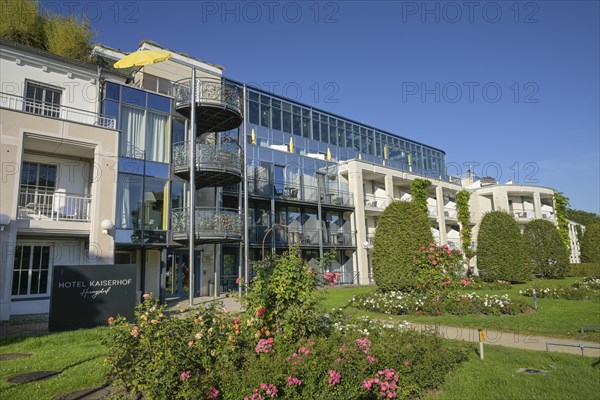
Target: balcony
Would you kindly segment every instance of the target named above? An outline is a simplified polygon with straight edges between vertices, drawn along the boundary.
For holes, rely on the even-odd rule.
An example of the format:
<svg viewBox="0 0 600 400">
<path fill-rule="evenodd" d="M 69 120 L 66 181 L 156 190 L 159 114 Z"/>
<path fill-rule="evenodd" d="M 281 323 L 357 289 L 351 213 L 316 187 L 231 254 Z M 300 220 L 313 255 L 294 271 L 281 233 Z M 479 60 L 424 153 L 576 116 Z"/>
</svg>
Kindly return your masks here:
<svg viewBox="0 0 600 400">
<path fill-rule="evenodd" d="M 356 247 L 356 237 L 355 233 L 344 232 L 334 231 L 328 231 L 326 237 L 327 235 L 327 240 L 324 241 L 324 245 L 339 247 Z"/>
<path fill-rule="evenodd" d="M 529 221 L 535 219 L 535 214 L 533 210 L 523 210 L 517 211 L 513 210 L 512 213 L 514 217 L 517 221 Z"/>
<path fill-rule="evenodd" d="M 22 189 L 19 193 L 17 218 L 21 219 L 55 221 L 88 222 L 91 220 L 91 196 L 69 194 L 59 190 L 55 191 L 41 191 L 33 189 Z"/>
<path fill-rule="evenodd" d="M 23 112 L 39 115 L 45 117 L 59 119 L 79 123 L 96 126 L 109 129 L 116 129 L 116 120 L 112 117 L 107 117 L 97 113 L 85 110 L 27 99 L 16 95 L 5 93 L 0 93 L 0 107 Z"/>
<path fill-rule="evenodd" d="M 365 194 L 364 201 L 366 211 L 382 211 L 386 208 L 390 201 L 388 198 L 382 197 L 378 197 L 372 194 Z"/>
<path fill-rule="evenodd" d="M 429 218 L 437 219 L 438 215 L 437 207 L 432 205 L 427 205 L 427 213 Z"/>
<path fill-rule="evenodd" d="M 243 160 L 241 148 L 237 143 L 223 143 L 219 145 L 200 143 L 197 140 L 195 149 L 196 167 L 195 183 L 198 188 L 210 186 L 225 186 L 237 184 L 242 180 L 243 168 Z M 183 179 L 188 180 L 190 175 L 189 166 L 189 144 L 186 142 L 181 142 L 173 145 L 172 162 L 174 173 Z"/>
<path fill-rule="evenodd" d="M 274 182 L 268 179 L 248 179 L 248 191 L 250 196 L 269 198 L 273 196 L 276 200 L 280 200 L 311 203 L 318 203 L 319 199 L 322 205 L 334 207 L 349 208 L 353 208 L 353 198 L 349 192 L 342 191 L 335 189 L 330 189 L 319 195 L 319 190 L 316 186 L 304 185 L 299 183 L 285 182 Z"/>
<path fill-rule="evenodd" d="M 349 192 L 347 192 L 335 189 L 328 189 L 325 194 L 321 194 L 321 203 L 327 205 L 332 206 L 353 208 L 353 198 Z"/>
<path fill-rule="evenodd" d="M 223 79 L 207 78 L 196 78 L 196 128 L 198 133 L 229 131 L 236 128 L 243 122 L 243 87 Z M 175 109 L 186 118 L 190 118 L 191 112 L 191 79 L 185 79 L 177 82 L 174 87 L 176 100 Z"/>
<path fill-rule="evenodd" d="M 457 220 L 457 209 L 454 207 L 444 207 L 444 217 L 447 219 Z"/>
<path fill-rule="evenodd" d="M 557 219 L 555 214 L 552 212 L 543 212 L 542 215 L 542 219 L 548 220 L 552 222 L 556 222 Z"/>
<path fill-rule="evenodd" d="M 195 211 L 195 240 L 199 243 L 213 243 L 238 242 L 242 240 L 243 232 L 243 228 L 242 217 L 237 209 L 197 207 Z M 189 231 L 189 208 L 174 208 L 171 213 L 171 228 L 173 236 L 173 240 L 178 241 L 187 240 Z"/>
</svg>

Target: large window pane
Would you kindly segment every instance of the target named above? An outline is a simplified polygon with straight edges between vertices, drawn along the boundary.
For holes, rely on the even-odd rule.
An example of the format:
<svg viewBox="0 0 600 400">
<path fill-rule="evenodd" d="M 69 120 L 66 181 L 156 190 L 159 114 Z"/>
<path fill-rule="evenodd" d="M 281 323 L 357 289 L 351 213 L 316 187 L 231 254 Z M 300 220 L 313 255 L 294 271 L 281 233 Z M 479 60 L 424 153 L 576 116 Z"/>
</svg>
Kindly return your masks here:
<svg viewBox="0 0 600 400">
<path fill-rule="evenodd" d="M 168 116 L 148 111 L 147 116 L 146 160 L 161 162 L 167 162 L 167 157 L 166 140 L 168 133 Z"/>
<path fill-rule="evenodd" d="M 122 113 L 121 129 L 120 142 L 120 155 L 125 157 L 141 159 L 143 158 L 145 147 L 145 125 L 144 110 L 126 106 L 122 106 Z"/>
<path fill-rule="evenodd" d="M 120 174 L 118 182 L 117 213 L 117 227 L 125 229 L 140 229 L 141 225 L 142 191 L 142 177 L 132 175 Z"/>
</svg>

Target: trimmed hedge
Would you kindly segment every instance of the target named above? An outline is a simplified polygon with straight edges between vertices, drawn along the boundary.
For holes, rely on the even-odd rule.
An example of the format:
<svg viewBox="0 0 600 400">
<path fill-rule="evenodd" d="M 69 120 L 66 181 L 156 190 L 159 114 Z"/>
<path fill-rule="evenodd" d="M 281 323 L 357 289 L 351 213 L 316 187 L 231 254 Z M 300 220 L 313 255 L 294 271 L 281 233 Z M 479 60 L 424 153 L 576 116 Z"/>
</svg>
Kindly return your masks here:
<svg viewBox="0 0 600 400">
<path fill-rule="evenodd" d="M 600 263 L 600 223 L 594 223 L 587 226 L 586 227 L 582 240 L 580 249 L 581 251 L 581 263 Z"/>
<path fill-rule="evenodd" d="M 570 267 L 569 276 L 580 277 L 596 276 L 600 276 L 600 263 L 581 263 L 577 264 L 571 264 Z"/>
<path fill-rule="evenodd" d="M 396 201 L 388 206 L 381 215 L 378 222 L 378 227 L 375 234 L 375 241 L 372 258 L 372 266 L 374 279 L 377 285 L 384 291 L 412 290 L 417 285 L 418 269 L 414 259 L 420 247 L 434 242 L 428 217 L 415 203 Z"/>
<path fill-rule="evenodd" d="M 569 260 L 567 250 L 556 226 L 551 222 L 546 220 L 538 219 L 530 222 L 525 225 L 523 236 L 528 246 L 529 253 L 532 259 L 533 271 L 536 274 L 546 278 L 561 278 L 565 276 L 569 268 Z"/>
<path fill-rule="evenodd" d="M 517 223 L 511 215 L 502 211 L 493 211 L 485 214 L 482 219 L 478 235 L 477 262 L 480 277 L 485 281 L 490 282 L 500 280 L 504 280 L 512 282 L 524 282 L 531 279 L 532 269 L 531 259 L 528 254 L 527 247 Z"/>
</svg>

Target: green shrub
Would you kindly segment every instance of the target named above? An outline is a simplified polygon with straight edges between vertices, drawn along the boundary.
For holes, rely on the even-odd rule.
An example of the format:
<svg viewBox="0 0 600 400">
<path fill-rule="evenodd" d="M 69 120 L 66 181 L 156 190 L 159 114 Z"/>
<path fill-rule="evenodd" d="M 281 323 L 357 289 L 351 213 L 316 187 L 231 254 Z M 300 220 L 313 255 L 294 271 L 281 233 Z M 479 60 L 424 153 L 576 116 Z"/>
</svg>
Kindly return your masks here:
<svg viewBox="0 0 600 400">
<path fill-rule="evenodd" d="M 383 290 L 411 290 L 417 286 L 417 268 L 413 258 L 421 246 L 433 243 L 431 228 L 427 215 L 412 202 L 405 202 L 395 201 L 386 208 L 379 218 L 378 225 L 375 235 L 375 241 L 372 258 L 373 273 L 376 284 Z"/>
<path fill-rule="evenodd" d="M 533 289 L 536 289 L 536 297 L 541 298 L 561 299 L 570 300 L 600 300 L 600 277 L 584 277 L 583 282 L 576 282 L 567 287 L 537 287 L 529 288 L 524 291 L 519 291 L 523 296 L 533 297 Z"/>
<path fill-rule="evenodd" d="M 428 191 L 431 184 L 431 181 L 424 179 L 417 178 L 411 182 L 412 202 L 415 204 L 427 215 L 428 211 L 427 203 Z"/>
<path fill-rule="evenodd" d="M 506 290 L 511 289 L 512 285 L 509 281 L 500 280 L 491 282 L 485 282 L 480 277 L 470 276 L 469 279 L 468 289 L 477 290 Z"/>
<path fill-rule="evenodd" d="M 493 211 L 485 214 L 481 222 L 477 242 L 477 265 L 481 278 L 488 282 L 500 280 L 506 280 L 512 282 L 523 282 L 531 279 L 532 267 L 526 245 L 517 223 L 511 215 L 502 211 Z"/>
<path fill-rule="evenodd" d="M 581 254 L 580 258 L 582 263 L 600 263 L 600 223 L 594 223 L 587 226 L 583 235 L 582 241 L 580 246 Z"/>
<path fill-rule="evenodd" d="M 588 276 L 600 276 L 600 263 L 581 263 L 577 264 L 571 264 L 570 267 L 569 276 L 583 277 Z"/>
<path fill-rule="evenodd" d="M 569 261 L 567 249 L 555 225 L 550 221 L 538 219 L 530 222 L 525 225 L 523 236 L 527 245 L 532 262 L 534 274 L 547 278 L 563 278 L 568 271 L 569 265 Z"/>
<path fill-rule="evenodd" d="M 277 334 L 296 339 L 307 336 L 312 333 L 316 333 L 319 325 L 319 316 L 316 310 L 316 305 L 323 293 L 316 290 L 319 279 L 320 272 L 308 267 L 306 261 L 302 259 L 299 248 L 296 247 L 280 256 L 255 264 L 257 275 L 252 279 L 248 292 L 241 298 L 249 313 L 255 315 L 259 327 L 264 327 Z"/>
</svg>

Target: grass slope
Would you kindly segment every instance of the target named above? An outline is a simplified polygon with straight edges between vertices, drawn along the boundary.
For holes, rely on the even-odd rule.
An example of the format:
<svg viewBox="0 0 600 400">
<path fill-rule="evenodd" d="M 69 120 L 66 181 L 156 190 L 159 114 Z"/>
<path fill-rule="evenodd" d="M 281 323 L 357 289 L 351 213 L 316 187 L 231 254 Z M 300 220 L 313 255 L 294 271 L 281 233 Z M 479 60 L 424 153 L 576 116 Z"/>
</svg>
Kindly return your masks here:
<svg viewBox="0 0 600 400">
<path fill-rule="evenodd" d="M 10 360 L 0 361 L 0 399 L 22 400 L 39 399 L 51 399 L 58 395 L 75 390 L 100 385 L 104 382 L 106 369 L 103 361 L 106 349 L 101 343 L 101 339 L 106 332 L 106 327 L 87 330 L 50 334 L 44 336 L 8 338 L 0 340 L 0 354 L 13 353 L 33 353 L 32 357 Z M 19 374 L 42 370 L 58 370 L 63 372 L 59 375 L 44 381 L 16 384 L 6 382 L 7 377 Z"/>
</svg>

